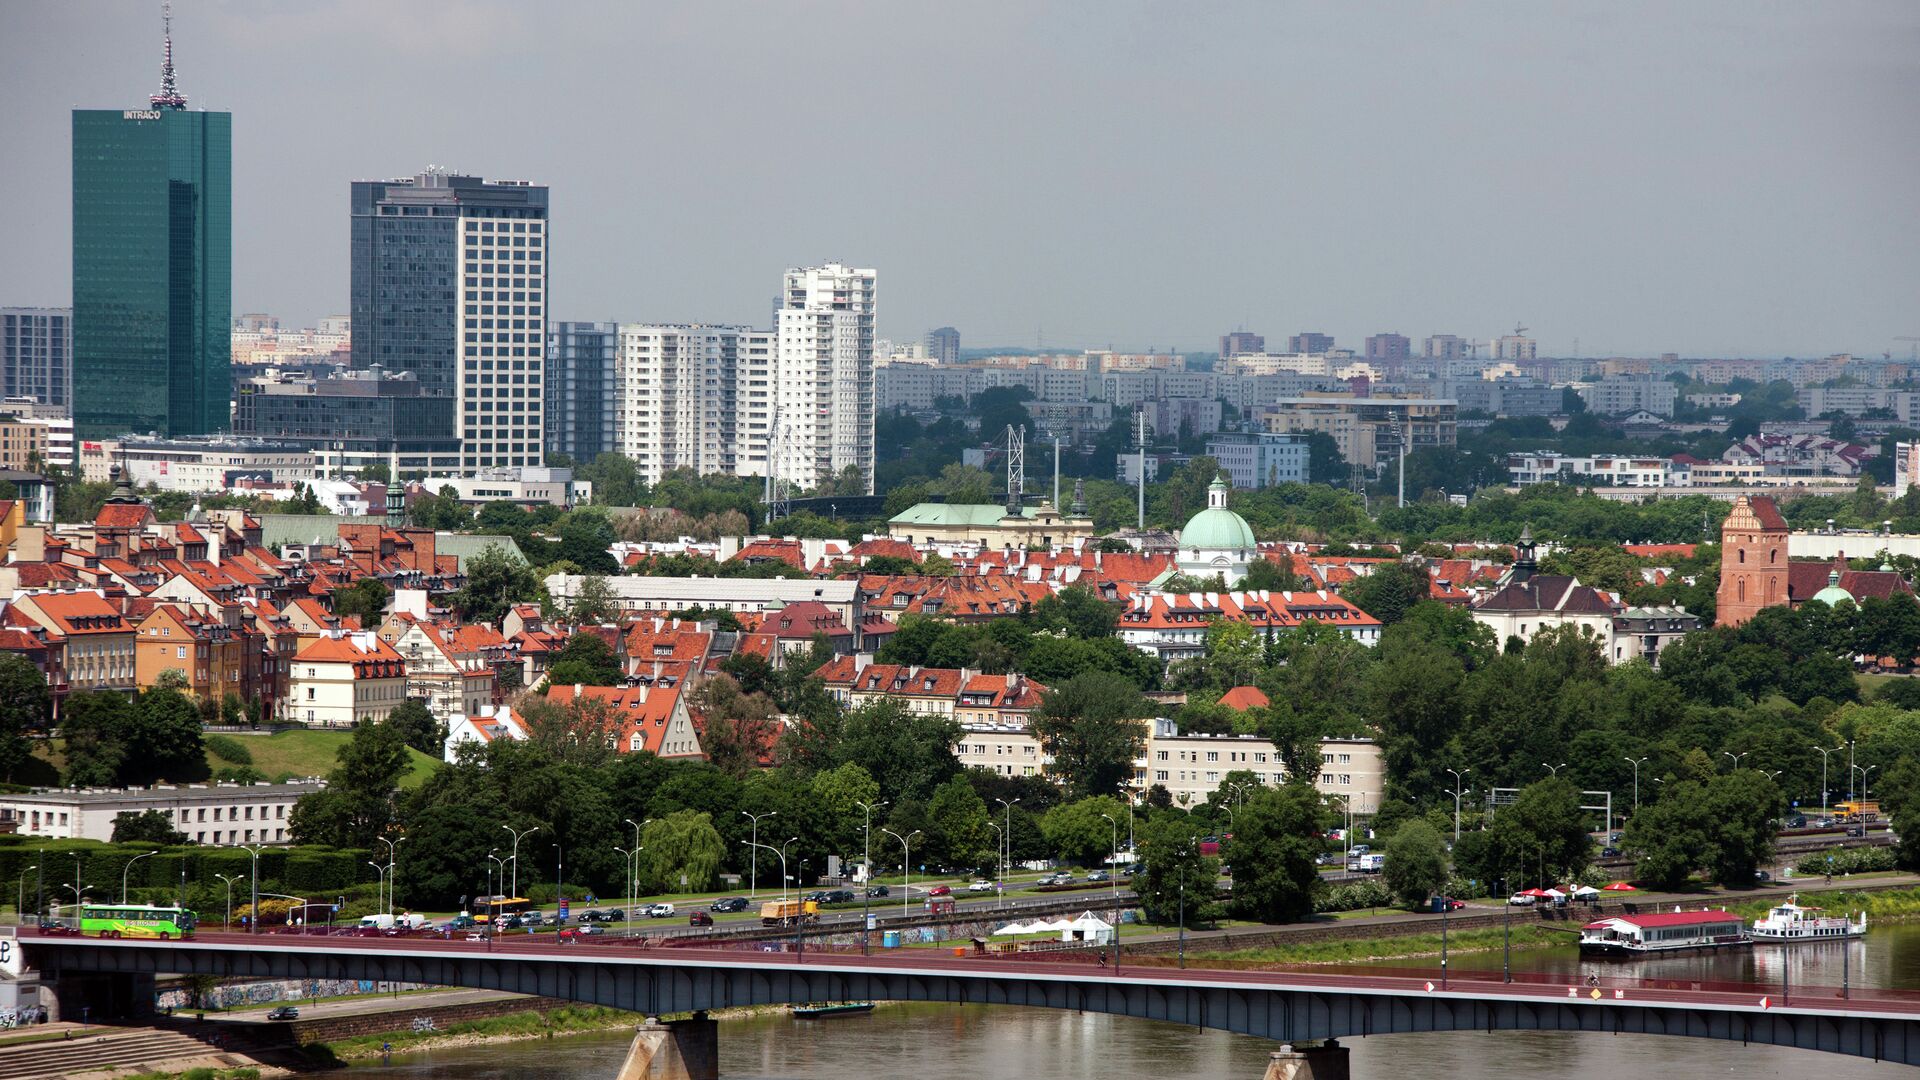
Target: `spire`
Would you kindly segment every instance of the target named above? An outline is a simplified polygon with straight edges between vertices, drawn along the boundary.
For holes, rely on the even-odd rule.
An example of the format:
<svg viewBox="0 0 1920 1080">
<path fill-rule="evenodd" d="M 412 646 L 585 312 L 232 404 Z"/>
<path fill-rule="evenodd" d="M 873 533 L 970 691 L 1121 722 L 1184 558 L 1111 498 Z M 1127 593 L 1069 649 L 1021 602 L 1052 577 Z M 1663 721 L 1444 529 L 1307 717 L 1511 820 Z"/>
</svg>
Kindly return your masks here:
<svg viewBox="0 0 1920 1080">
<path fill-rule="evenodd" d="M 171 39 L 171 5 L 169 0 L 163 4 L 163 32 L 164 48 L 160 92 L 150 96 L 150 103 L 157 108 L 180 110 L 185 108 L 187 100 L 176 88 Z"/>
</svg>

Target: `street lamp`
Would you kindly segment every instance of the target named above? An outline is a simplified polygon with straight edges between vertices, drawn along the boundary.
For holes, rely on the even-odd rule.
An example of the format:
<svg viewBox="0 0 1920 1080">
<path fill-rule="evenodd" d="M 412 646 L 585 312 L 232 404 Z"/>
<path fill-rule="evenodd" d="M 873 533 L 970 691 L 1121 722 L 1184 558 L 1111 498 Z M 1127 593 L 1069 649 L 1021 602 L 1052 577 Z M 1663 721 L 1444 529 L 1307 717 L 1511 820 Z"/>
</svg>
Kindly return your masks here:
<svg viewBox="0 0 1920 1080">
<path fill-rule="evenodd" d="M 240 875 L 228 876 L 223 874 L 215 873 L 215 877 L 222 879 L 226 887 L 226 926 L 230 931 L 231 923 L 232 899 L 232 889 L 234 881 L 246 879 L 246 875 Z"/>
<path fill-rule="evenodd" d="M 1860 779 L 1859 802 L 1866 802 L 1870 791 L 1867 778 L 1868 774 L 1880 766 L 1876 765 L 1855 766 L 1851 767 L 1858 771 Z M 1861 820 L 1865 820 L 1864 813 Z"/>
<path fill-rule="evenodd" d="M 500 885 L 506 882 L 506 870 L 505 861 L 497 857 L 497 848 L 489 850 L 487 858 L 495 865 L 489 869 L 489 900 L 488 905 L 490 933 L 497 928 L 493 927 L 494 916 L 500 913 L 500 907 L 496 902 L 500 897 L 493 891 L 496 887 L 495 869 L 497 868 L 497 880 Z"/>
<path fill-rule="evenodd" d="M 510 854 L 510 858 L 513 864 L 512 879 L 509 892 L 514 897 L 518 897 L 517 880 L 517 846 L 521 839 L 538 831 L 538 826 L 531 827 L 523 832 L 517 832 L 509 826 L 503 824 L 502 828 L 513 836 L 513 844 Z"/>
<path fill-rule="evenodd" d="M 1462 792 L 1462 778 L 1464 773 L 1471 770 L 1457 770 L 1449 768 L 1443 770 L 1452 774 L 1455 780 L 1454 790 L 1450 793 L 1454 796 L 1455 803 L 1454 838 L 1456 844 L 1460 838 L 1460 812 Z"/>
<path fill-rule="evenodd" d="M 24 925 L 24 879 L 27 873 L 38 873 L 40 869 L 39 863 L 25 869 L 20 876 L 17 893 L 16 914 L 18 922 Z"/>
<path fill-rule="evenodd" d="M 150 851 L 131 858 L 123 867 L 123 879 L 121 897 L 121 904 L 128 904 L 128 873 L 132 865 L 141 859 L 155 855 L 158 851 Z"/>
<path fill-rule="evenodd" d="M 1119 871 L 1117 857 L 1118 852 L 1117 843 L 1117 821 L 1104 812 L 1099 815 L 1109 821 L 1111 829 L 1112 854 L 1109 865 L 1110 898 L 1114 912 L 1113 933 L 1113 945 L 1116 970 L 1118 966 L 1119 955 L 1118 934 L 1121 921 L 1117 893 Z"/>
<path fill-rule="evenodd" d="M 248 933 L 255 933 L 259 922 L 259 882 L 258 859 L 265 846 L 237 845 L 250 853 L 252 860 L 250 878 L 252 897 Z"/>
<path fill-rule="evenodd" d="M 1731 757 L 1734 762 L 1734 770 L 1737 771 L 1740 767 L 1740 762 L 1742 758 L 1750 755 L 1751 751 L 1743 752 L 1737 754 L 1732 752 L 1723 751 L 1721 755 Z"/>
<path fill-rule="evenodd" d="M 1566 767 L 1566 763 L 1561 763 L 1557 765 L 1542 762 L 1543 767 L 1547 768 L 1552 776 L 1557 778 L 1557 773 L 1559 768 Z"/>
<path fill-rule="evenodd" d="M 388 845 L 389 857 L 387 864 L 387 880 L 388 884 L 387 903 L 387 913 L 392 915 L 392 910 L 396 903 L 394 894 L 396 890 L 397 878 L 395 871 L 395 852 L 398 843 L 404 842 L 405 836 L 394 839 L 379 837 L 375 838 Z"/>
<path fill-rule="evenodd" d="M 752 822 L 752 837 L 749 844 L 752 849 L 750 876 L 750 898 L 757 898 L 757 850 L 762 846 L 757 843 L 757 831 L 758 823 L 761 818 L 777 816 L 778 811 L 771 811 L 763 812 L 758 815 L 742 810 L 742 814 L 749 817 Z M 636 838 L 636 847 L 638 842 Z"/>
<path fill-rule="evenodd" d="M 1641 764 L 1651 759 L 1648 755 L 1637 758 L 1629 757 L 1622 758 L 1633 766 L 1634 800 L 1633 805 L 1636 813 L 1639 806 L 1638 768 Z"/>
<path fill-rule="evenodd" d="M 1821 809 L 1823 817 L 1827 815 L 1830 807 L 1830 792 L 1828 786 L 1828 763 L 1830 754 L 1848 748 L 1851 744 L 1845 744 L 1832 748 L 1827 748 L 1816 746 L 1811 748 L 1822 755 Z"/>
<path fill-rule="evenodd" d="M 385 884 L 386 868 L 376 861 L 369 860 L 366 864 L 376 869 L 379 885 L 378 895 L 383 899 L 385 895 Z M 384 909 L 384 905 L 377 900 L 377 907 Z"/>
<path fill-rule="evenodd" d="M 910 892 L 911 870 L 910 839 L 921 834 L 921 830 L 915 829 L 905 836 L 883 827 L 882 831 L 900 841 L 903 846 L 903 917 L 908 916 L 908 899 Z"/>
<path fill-rule="evenodd" d="M 1179 888 L 1178 910 L 1179 914 L 1178 955 L 1178 966 L 1184 970 L 1185 950 L 1184 888 L 1185 861 L 1183 857 L 1178 870 Z M 1190 851 L 1197 855 L 1199 848 L 1199 840 L 1197 835 L 1190 839 Z"/>
<path fill-rule="evenodd" d="M 629 932 L 631 929 L 631 919 L 632 909 L 637 903 L 637 897 L 635 892 L 634 869 L 635 852 L 628 849 L 616 846 L 613 850 L 622 853 L 625 860 L 629 885 L 629 903 L 625 914 Z"/>
<path fill-rule="evenodd" d="M 1006 882 L 1004 856 L 1006 834 L 1003 828 L 999 823 L 990 820 L 986 823 L 996 831 L 996 872 L 998 897 L 1003 906 L 1005 902 L 1005 890 Z"/>
<path fill-rule="evenodd" d="M 885 807 L 885 800 L 872 804 L 856 801 L 863 809 L 863 874 L 865 879 L 862 891 L 862 955 L 870 955 L 871 901 L 874 875 L 871 860 L 871 813 L 876 806 Z"/>
<path fill-rule="evenodd" d="M 1011 825 L 1011 809 L 1013 805 L 1021 801 L 1019 797 L 1010 801 L 1003 798 L 995 799 L 1002 804 L 1005 814 L 1005 843 L 1006 847 L 1005 870 L 1001 895 L 1004 901 L 1004 880 L 1011 877 L 1011 863 L 1013 836 Z"/>
<path fill-rule="evenodd" d="M 781 858 L 782 876 L 782 900 L 787 899 L 787 876 L 785 848 L 800 839 L 797 835 L 783 842 L 778 849 Z M 797 892 L 797 876 L 794 881 L 794 887 Z"/>
</svg>

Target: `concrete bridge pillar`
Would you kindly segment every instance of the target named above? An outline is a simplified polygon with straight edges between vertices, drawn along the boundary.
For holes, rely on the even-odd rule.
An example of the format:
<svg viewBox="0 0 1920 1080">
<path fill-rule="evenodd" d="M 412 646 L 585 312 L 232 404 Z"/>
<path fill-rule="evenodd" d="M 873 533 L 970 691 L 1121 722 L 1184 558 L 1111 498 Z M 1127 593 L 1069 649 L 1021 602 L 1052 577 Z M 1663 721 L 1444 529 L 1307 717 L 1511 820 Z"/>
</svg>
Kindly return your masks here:
<svg viewBox="0 0 1920 1080">
<path fill-rule="evenodd" d="M 1270 1062 L 1263 1080 L 1350 1080 L 1349 1049 L 1330 1039 L 1319 1046 L 1299 1049 L 1289 1044 L 1270 1054 Z"/>
<path fill-rule="evenodd" d="M 718 1025 L 701 1011 L 689 1019 L 664 1024 L 651 1017 L 637 1028 L 635 1037 L 617 1080 L 718 1080 Z"/>
</svg>

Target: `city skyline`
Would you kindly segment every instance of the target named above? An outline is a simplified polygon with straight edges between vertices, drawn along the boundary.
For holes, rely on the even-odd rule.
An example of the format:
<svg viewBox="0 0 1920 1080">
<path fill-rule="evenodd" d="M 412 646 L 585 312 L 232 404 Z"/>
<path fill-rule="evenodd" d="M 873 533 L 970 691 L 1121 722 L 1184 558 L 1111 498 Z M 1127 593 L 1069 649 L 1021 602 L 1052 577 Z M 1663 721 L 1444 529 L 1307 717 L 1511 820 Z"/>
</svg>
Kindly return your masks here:
<svg viewBox="0 0 1920 1080">
<path fill-rule="evenodd" d="M 193 0 L 175 12 L 175 59 L 191 106 L 234 113 L 234 311 L 271 311 L 298 325 L 348 309 L 346 201 L 351 181 L 408 175 L 431 165 L 550 187 L 557 216 L 554 319 L 762 324 L 770 269 L 839 259 L 888 274 L 888 303 L 876 336 L 910 342 L 949 324 L 972 346 L 1209 350 L 1237 325 L 1278 340 L 1314 328 L 1353 348 L 1381 331 L 1489 339 L 1524 321 L 1547 354 L 1775 355 L 1901 352 L 1917 275 L 1904 255 L 1920 235 L 1920 213 L 1899 188 L 1919 155 L 1902 105 L 1920 85 L 1914 9 L 1858 3 L 1801 11 L 1611 9 L 1605 18 L 1548 11 L 1374 14 L 1260 6 L 1181 15 L 1149 6 L 1086 13 L 996 7 L 942 15 L 852 3 L 828 11 L 533 8 L 480 2 L 371 20 L 356 3 L 268 8 Z M 71 108 L 136 108 L 154 90 L 160 54 L 157 4 L 12 5 L 0 13 L 0 57 L 10 74 L 9 144 L 46 148 L 0 162 L 15 258 L 0 273 L 4 303 L 63 308 L 70 250 L 66 127 Z M 422 105 L 511 40 L 528 78 L 493 84 L 484 107 Z M 631 42 L 654 42 L 648 64 L 632 63 Z M 671 168 L 648 167 L 663 147 L 677 147 Z"/>
</svg>

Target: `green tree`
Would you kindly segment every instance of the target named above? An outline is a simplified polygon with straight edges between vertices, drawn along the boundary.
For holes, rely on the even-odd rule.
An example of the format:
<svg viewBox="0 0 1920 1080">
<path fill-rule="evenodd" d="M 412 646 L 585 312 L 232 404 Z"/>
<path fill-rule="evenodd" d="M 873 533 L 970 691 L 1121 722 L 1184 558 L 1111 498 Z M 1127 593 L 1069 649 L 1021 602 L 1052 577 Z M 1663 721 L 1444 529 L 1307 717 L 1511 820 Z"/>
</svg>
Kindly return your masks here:
<svg viewBox="0 0 1920 1080">
<path fill-rule="evenodd" d="M 832 770 L 815 774 L 810 784 L 813 800 L 827 821 L 832 823 L 829 829 L 834 849 L 842 854 L 859 850 L 866 819 L 862 804 L 875 807 L 880 801 L 880 786 L 863 767 L 854 763 L 845 763 Z"/>
<path fill-rule="evenodd" d="M 1044 694 L 1029 723 L 1034 734 L 1052 760 L 1051 769 L 1073 793 L 1081 797 L 1111 793 L 1132 777 L 1135 759 L 1144 747 L 1146 726 L 1142 718 L 1151 715 L 1151 705 L 1135 686 L 1120 676 L 1105 672 L 1091 672 L 1074 676 Z"/>
<path fill-rule="evenodd" d="M 1756 870 L 1773 856 L 1776 823 L 1785 801 L 1774 781 L 1756 769 L 1741 769 L 1717 777 L 1707 785 L 1703 806 L 1711 836 L 1709 869 L 1723 886 L 1746 887 L 1753 883 Z"/>
<path fill-rule="evenodd" d="M 964 870 L 991 865 L 997 842 L 990 828 L 987 805 L 963 775 L 955 775 L 937 789 L 928 806 L 927 816 L 931 827 L 927 854 L 930 862 L 957 870 Z"/>
<path fill-rule="evenodd" d="M 384 722 L 399 732 L 405 745 L 430 756 L 439 757 L 444 747 L 445 733 L 443 727 L 433 716 L 423 701 L 416 698 L 409 698 L 393 709 Z"/>
<path fill-rule="evenodd" d="M 326 788 L 298 799 L 289 820 L 289 830 L 297 843 L 370 850 L 395 818 L 395 794 L 400 780 L 411 767 L 407 746 L 400 731 L 388 724 L 358 723 L 348 744 L 340 750 Z"/>
<path fill-rule="evenodd" d="M 1264 666 L 1264 646 L 1250 624 L 1243 620 L 1215 619 L 1208 629 L 1205 640 L 1204 663 L 1209 686 L 1219 692 L 1238 686 L 1254 684 Z"/>
<path fill-rule="evenodd" d="M 1418 907 L 1445 886 L 1447 873 L 1447 853 L 1444 839 L 1434 828 L 1423 820 L 1415 819 L 1404 823 L 1394 832 L 1386 847 L 1383 875 L 1385 885 L 1402 904 Z"/>
<path fill-rule="evenodd" d="M 1092 639 L 1112 636 L 1120 613 L 1120 604 L 1102 600 L 1094 590 L 1086 586 L 1074 585 L 1042 599 L 1033 606 L 1031 620 L 1036 628 L 1054 631 L 1065 631 L 1075 638 Z"/>
<path fill-rule="evenodd" d="M 708 889 L 715 883 L 725 852 L 725 844 L 708 813 L 694 810 L 681 810 L 647 823 L 642 830 L 641 880 L 648 891 L 677 891 Z"/>
<path fill-rule="evenodd" d="M 1455 860 L 1466 875 L 1488 882 L 1503 881 L 1511 885 L 1532 881 L 1543 886 L 1563 882 L 1588 867 L 1592 848 L 1585 814 L 1579 807 L 1579 792 L 1570 780 L 1555 777 L 1526 786 L 1511 805 L 1499 809 L 1487 831 L 1474 834 L 1476 843 L 1456 845 Z"/>
<path fill-rule="evenodd" d="M 1110 857 L 1116 833 L 1125 838 L 1128 807 L 1122 800 L 1111 795 L 1100 795 L 1054 805 L 1041 816 L 1039 824 L 1050 854 L 1078 865 L 1091 866 L 1102 864 Z M 1117 828 L 1103 814 L 1119 824 Z"/>
<path fill-rule="evenodd" d="M 548 683 L 554 686 L 583 685 L 609 687 L 619 685 L 623 678 L 619 661 L 610 646 L 596 633 L 583 630 L 572 635 L 556 656 L 548 671 Z"/>
<path fill-rule="evenodd" d="M 1224 851 L 1232 866 L 1234 878 L 1233 907 L 1239 915 L 1265 922 L 1295 921 L 1311 915 L 1320 877 L 1314 859 L 1320 850 L 1318 839 L 1331 822 L 1317 791 L 1305 784 L 1290 784 L 1280 788 L 1262 787 L 1253 790 L 1239 805 L 1233 817 L 1233 834 Z"/>
<path fill-rule="evenodd" d="M 65 783 L 72 787 L 106 786 L 117 783 L 127 752 L 127 736 L 132 725 L 133 703 L 126 695 L 108 691 L 85 691 L 71 695 L 64 704 L 59 731 L 65 743 Z"/>
<path fill-rule="evenodd" d="M 1387 626 L 1399 623 L 1414 605 L 1430 597 L 1430 584 L 1425 570 L 1409 562 L 1397 561 L 1377 565 L 1373 571 L 1343 587 L 1342 596 Z"/>
<path fill-rule="evenodd" d="M 466 585 L 451 595 L 449 601 L 466 621 L 498 624 L 514 603 L 541 600 L 544 590 L 526 563 L 496 545 L 489 546 L 466 562 Z"/>
<path fill-rule="evenodd" d="M 1271 558 L 1259 558 L 1250 563 L 1245 577 L 1238 583 L 1238 587 L 1247 590 L 1282 592 L 1299 591 L 1303 586 L 1303 582 L 1290 566 Z"/>
<path fill-rule="evenodd" d="M 141 811 L 126 811 L 115 814 L 110 843 L 147 843 L 159 845 L 179 845 L 191 842 L 187 834 L 174 829 L 171 818 L 157 810 Z"/>
<path fill-rule="evenodd" d="M 32 755 L 28 732 L 43 732 L 48 728 L 51 716 L 51 698 L 45 678 L 33 664 L 16 654 L 0 653 L 0 775 L 11 781 L 16 769 Z"/>
<path fill-rule="evenodd" d="M 582 578 L 572 601 L 568 606 L 568 617 L 577 624 L 590 624 L 595 625 L 617 621 L 620 616 L 620 608 L 606 577 L 599 574 L 590 574 Z"/>
<path fill-rule="evenodd" d="M 200 714 L 191 698 L 175 689 L 154 689 L 141 694 L 130 715 L 126 733 L 126 757 L 121 768 L 121 779 L 137 783 L 148 783 L 162 779 L 184 781 L 204 779 L 208 775 Z"/>
<path fill-rule="evenodd" d="M 362 627 L 371 629 L 381 624 L 391 596 L 391 590 L 375 577 L 366 576 L 350 585 L 335 587 L 331 593 L 334 613 L 341 618 L 356 617 Z"/>
<path fill-rule="evenodd" d="M 1659 801 L 1642 807 L 1629 819 L 1622 838 L 1622 849 L 1635 857 L 1635 876 L 1660 889 L 1669 890 L 1681 888 L 1693 872 L 1708 860 L 1713 842 L 1705 809 L 1705 793 L 1702 785 L 1689 782 L 1672 783 Z"/>
<path fill-rule="evenodd" d="M 645 484 L 634 461 L 624 455 L 613 452 L 604 452 L 579 470 L 581 478 L 592 482 L 594 503 L 605 506 L 634 507 L 646 505 Z"/>
<path fill-rule="evenodd" d="M 1219 860 L 1201 853 L 1199 838 L 1185 814 L 1163 813 L 1152 816 L 1137 834 L 1143 870 L 1133 879 L 1133 889 L 1148 920 L 1165 926 L 1183 920 L 1188 925 L 1202 924 L 1215 915 Z"/>
</svg>

